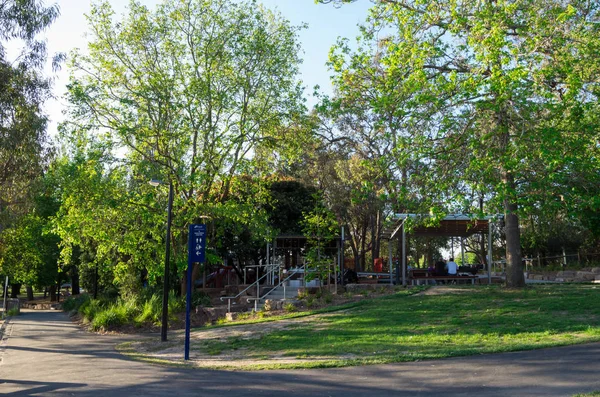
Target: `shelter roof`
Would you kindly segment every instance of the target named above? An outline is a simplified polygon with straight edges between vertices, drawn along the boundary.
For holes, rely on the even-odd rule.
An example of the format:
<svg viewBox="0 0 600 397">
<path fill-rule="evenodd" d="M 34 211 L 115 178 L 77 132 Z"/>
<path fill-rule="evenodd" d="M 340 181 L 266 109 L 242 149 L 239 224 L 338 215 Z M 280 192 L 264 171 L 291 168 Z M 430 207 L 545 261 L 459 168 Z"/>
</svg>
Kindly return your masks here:
<svg viewBox="0 0 600 397">
<path fill-rule="evenodd" d="M 491 219 L 496 217 L 488 216 L 480 218 L 466 214 L 450 214 L 440 220 L 438 224 L 434 226 L 426 226 L 421 222 L 430 216 L 422 214 L 395 214 L 393 224 L 384 230 L 383 237 L 391 239 L 395 238 L 408 218 L 417 222 L 407 233 L 412 236 L 426 236 L 437 237 L 442 236 L 450 237 L 454 236 L 459 237 L 466 237 L 478 233 L 488 233 L 489 224 Z"/>
</svg>

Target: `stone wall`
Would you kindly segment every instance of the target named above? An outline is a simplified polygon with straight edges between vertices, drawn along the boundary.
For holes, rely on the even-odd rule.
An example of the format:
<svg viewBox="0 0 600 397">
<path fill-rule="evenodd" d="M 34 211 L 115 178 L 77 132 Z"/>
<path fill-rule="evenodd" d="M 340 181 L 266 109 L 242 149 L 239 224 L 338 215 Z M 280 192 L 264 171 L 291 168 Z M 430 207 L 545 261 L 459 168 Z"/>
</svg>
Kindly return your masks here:
<svg viewBox="0 0 600 397">
<path fill-rule="evenodd" d="M 531 271 L 526 274 L 528 279 L 544 281 L 569 282 L 600 282 L 600 267 L 596 267 L 588 270 L 574 271 L 576 270 L 569 270 L 554 272 L 539 272 Z"/>
</svg>

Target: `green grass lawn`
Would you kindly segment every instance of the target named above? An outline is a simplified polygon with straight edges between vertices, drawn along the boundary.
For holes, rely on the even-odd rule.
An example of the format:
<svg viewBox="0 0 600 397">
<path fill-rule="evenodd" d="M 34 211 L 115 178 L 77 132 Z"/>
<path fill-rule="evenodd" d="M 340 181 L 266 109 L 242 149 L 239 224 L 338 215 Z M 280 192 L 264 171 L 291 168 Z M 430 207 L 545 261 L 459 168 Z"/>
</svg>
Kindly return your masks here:
<svg viewBox="0 0 600 397">
<path fill-rule="evenodd" d="M 247 358 L 290 357 L 309 359 L 298 364 L 276 365 L 259 367 L 322 367 L 397 362 L 476 354 L 522 350 L 596 341 L 600 341 L 600 286 L 575 284 L 563 285 L 538 285 L 519 290 L 509 290 L 499 287 L 457 287 L 455 293 L 439 295 L 415 295 L 405 291 L 385 297 L 365 301 L 347 310 L 317 317 L 311 321 L 299 323 L 290 328 L 263 334 L 257 339 L 231 338 L 225 341 L 202 342 L 194 344 L 195 349 L 215 355 L 232 350 L 243 349 Z"/>
</svg>

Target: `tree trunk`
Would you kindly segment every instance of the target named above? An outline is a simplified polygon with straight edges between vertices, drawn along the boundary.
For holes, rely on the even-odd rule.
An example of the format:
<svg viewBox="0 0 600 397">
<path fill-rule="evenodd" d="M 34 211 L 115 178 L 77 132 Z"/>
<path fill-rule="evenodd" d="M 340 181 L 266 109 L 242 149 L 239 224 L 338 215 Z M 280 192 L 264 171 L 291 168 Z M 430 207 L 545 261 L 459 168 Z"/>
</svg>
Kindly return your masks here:
<svg viewBox="0 0 600 397">
<path fill-rule="evenodd" d="M 487 267 L 487 263 L 486 240 L 486 236 L 485 232 L 481 232 L 480 237 L 479 244 L 480 242 L 480 248 L 478 256 L 480 257 L 479 263 L 483 264 Z M 483 196 L 480 196 L 479 201 L 479 206 L 481 214 L 483 214 Z M 488 227 L 491 227 L 491 222 L 492 221 L 488 220 Z"/>
<path fill-rule="evenodd" d="M 53 302 L 57 300 L 56 285 L 55 286 L 54 284 L 49 287 L 50 300 Z"/>
<path fill-rule="evenodd" d="M 380 251 L 381 249 L 381 211 L 378 210 L 377 212 L 375 224 L 375 230 L 373 248 L 373 257 L 378 259 L 381 255 Z"/>
<path fill-rule="evenodd" d="M 525 282 L 522 262 L 520 242 L 520 230 L 517 212 L 518 207 L 516 203 L 507 198 L 504 202 L 505 218 L 506 252 L 506 286 L 510 288 L 519 288 L 525 286 Z M 509 172 L 504 172 L 503 178 L 508 188 L 514 191 L 515 184 L 513 176 Z"/>
<path fill-rule="evenodd" d="M 96 263 L 94 271 L 94 284 L 93 299 L 97 299 L 98 293 L 98 266 Z"/>
<path fill-rule="evenodd" d="M 33 289 L 31 286 L 27 285 L 26 288 L 27 296 L 27 300 L 30 301 L 34 300 L 34 296 Z"/>
<path fill-rule="evenodd" d="M 20 293 L 21 285 L 22 284 L 11 284 L 11 298 L 17 298 Z"/>
<path fill-rule="evenodd" d="M 187 270 L 184 272 L 183 272 L 180 283 L 180 296 L 186 296 L 187 292 Z"/>
<path fill-rule="evenodd" d="M 428 267 L 434 264 L 433 259 L 433 254 L 431 244 L 431 238 L 428 237 L 426 241 L 426 260 L 425 267 L 429 268 Z"/>
<path fill-rule="evenodd" d="M 78 268 L 77 266 L 72 266 L 71 273 L 72 289 L 71 293 L 73 294 L 71 295 L 79 295 L 80 293 L 80 280 Z"/>
<path fill-rule="evenodd" d="M 375 269 L 374 268 L 375 260 L 378 256 L 378 253 L 376 253 L 376 241 L 375 218 L 373 214 L 371 214 L 370 217 L 371 239 L 371 255 L 372 253 L 371 262 L 371 268 Z"/>
</svg>

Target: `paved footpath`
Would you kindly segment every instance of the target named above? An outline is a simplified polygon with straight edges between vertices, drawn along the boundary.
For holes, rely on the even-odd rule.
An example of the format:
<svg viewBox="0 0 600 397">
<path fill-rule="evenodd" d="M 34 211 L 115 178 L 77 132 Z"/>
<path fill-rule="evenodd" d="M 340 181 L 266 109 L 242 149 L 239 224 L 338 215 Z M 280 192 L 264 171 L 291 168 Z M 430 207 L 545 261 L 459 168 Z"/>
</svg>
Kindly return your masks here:
<svg viewBox="0 0 600 397">
<path fill-rule="evenodd" d="M 101 336 L 85 332 L 71 322 L 64 313 L 49 311 L 25 311 L 22 315 L 11 319 L 5 326 L 5 333 L 0 345 L 0 395 L 13 396 L 182 396 L 382 396 L 571 396 L 577 393 L 600 390 L 600 343 L 523 352 L 397 364 L 332 369 L 238 372 L 166 367 L 133 361 L 120 355 L 113 347 L 124 338 L 107 335 Z"/>
</svg>

